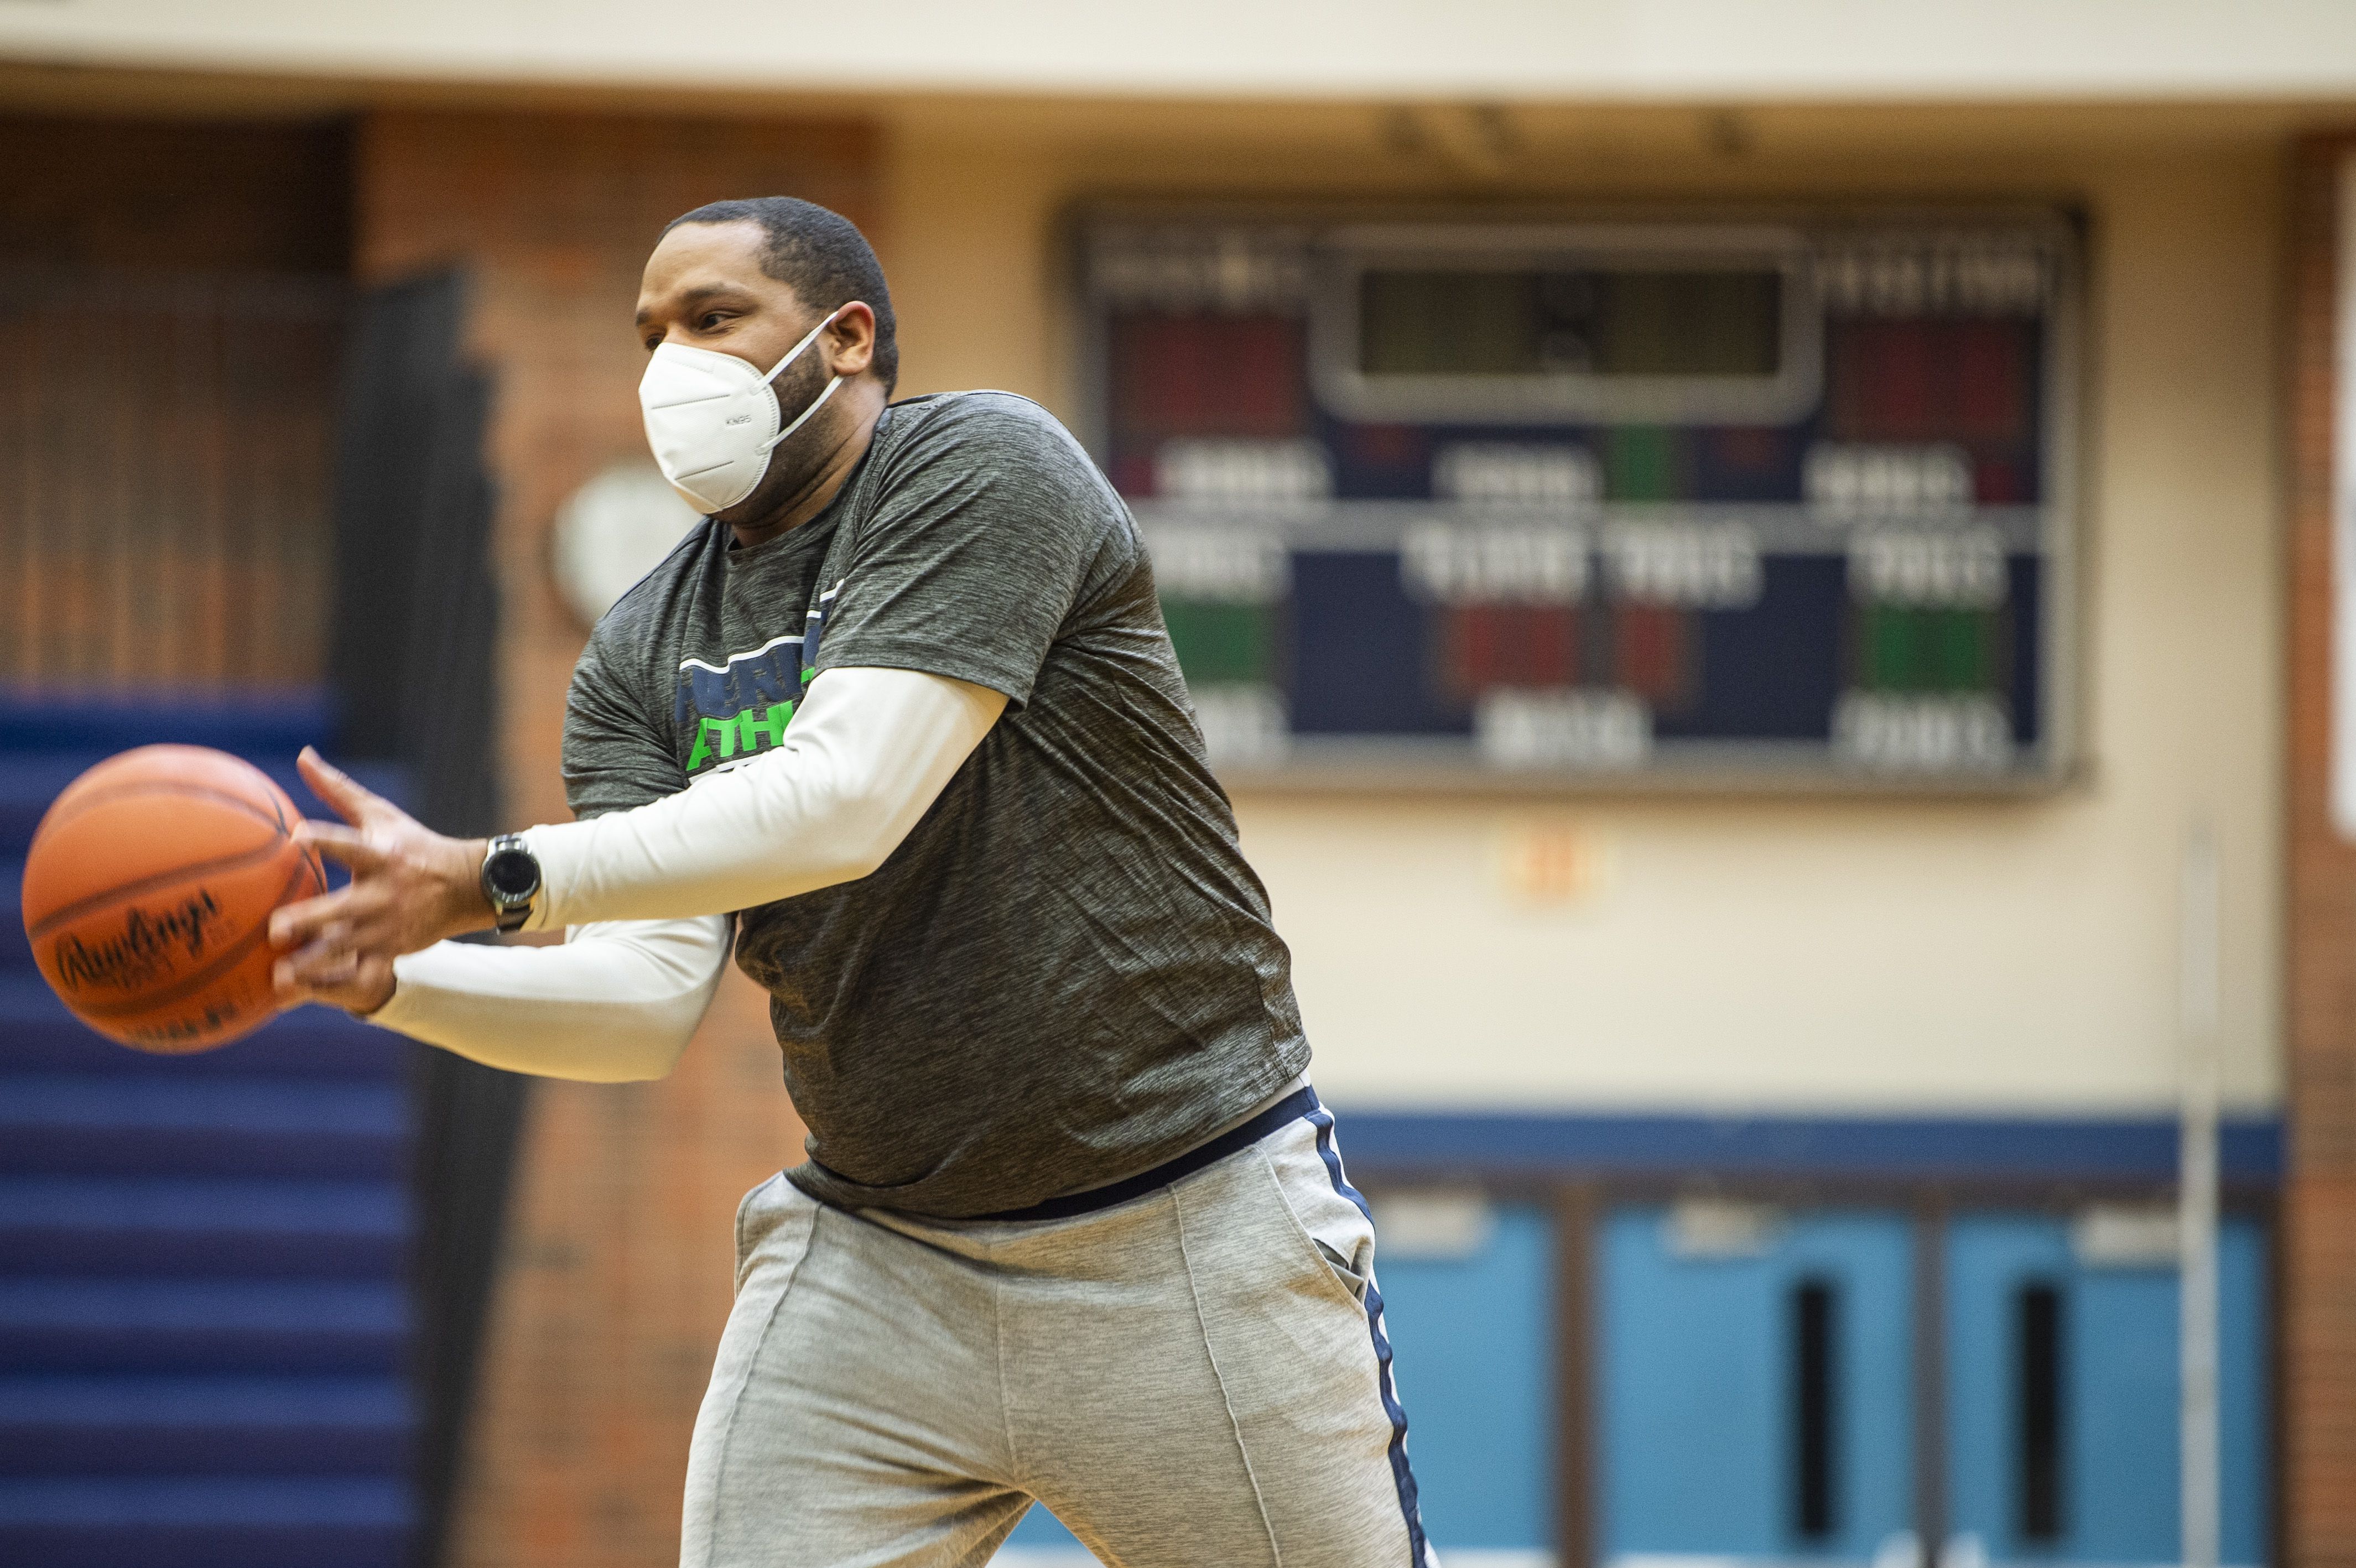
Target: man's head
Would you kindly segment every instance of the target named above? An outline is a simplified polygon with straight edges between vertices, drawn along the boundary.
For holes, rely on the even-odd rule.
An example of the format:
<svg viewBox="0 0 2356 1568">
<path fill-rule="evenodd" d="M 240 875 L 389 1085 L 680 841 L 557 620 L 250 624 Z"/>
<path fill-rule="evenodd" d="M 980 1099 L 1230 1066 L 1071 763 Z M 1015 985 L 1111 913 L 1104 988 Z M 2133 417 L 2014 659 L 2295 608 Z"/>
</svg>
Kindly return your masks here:
<svg viewBox="0 0 2356 1568">
<path fill-rule="evenodd" d="M 675 219 L 664 229 L 665 240 L 684 226 L 753 225 L 761 231 L 757 264 L 766 277 L 787 285 L 809 311 L 813 324 L 819 315 L 855 301 L 867 304 L 873 318 L 874 347 L 872 371 L 887 393 L 896 385 L 898 359 L 894 315 L 884 273 L 871 246 L 854 225 L 832 210 L 795 197 L 769 197 L 710 203 Z"/>
<path fill-rule="evenodd" d="M 648 352 L 666 344 L 733 356 L 766 375 L 817 328 L 815 339 L 772 383 L 779 410 L 787 423 L 811 406 L 836 376 L 843 379 L 842 394 L 777 449 L 754 493 L 721 514 L 733 523 L 749 522 L 793 500 L 820 475 L 854 426 L 863 430 L 896 382 L 897 357 L 889 293 L 873 253 L 855 227 L 834 212 L 792 197 L 715 202 L 683 215 L 667 227 L 646 266 L 637 313 L 637 328 Z"/>
</svg>

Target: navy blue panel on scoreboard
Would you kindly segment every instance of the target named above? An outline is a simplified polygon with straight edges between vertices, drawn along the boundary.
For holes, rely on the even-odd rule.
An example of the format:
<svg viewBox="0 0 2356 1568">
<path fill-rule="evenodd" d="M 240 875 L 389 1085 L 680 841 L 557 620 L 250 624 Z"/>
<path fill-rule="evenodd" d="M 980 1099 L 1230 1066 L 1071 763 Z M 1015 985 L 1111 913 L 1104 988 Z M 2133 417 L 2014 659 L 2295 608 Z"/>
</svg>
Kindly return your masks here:
<svg viewBox="0 0 2356 1568">
<path fill-rule="evenodd" d="M 2073 228 L 2057 213 L 1853 213 L 1487 223 L 1103 209 L 1083 223 L 1082 272 L 1095 447 L 1141 520 L 1170 627 L 1215 761 L 1228 776 L 1259 783 L 2008 789 L 2053 783 L 2065 769 L 2071 503 L 2067 482 L 2076 266 Z"/>
</svg>

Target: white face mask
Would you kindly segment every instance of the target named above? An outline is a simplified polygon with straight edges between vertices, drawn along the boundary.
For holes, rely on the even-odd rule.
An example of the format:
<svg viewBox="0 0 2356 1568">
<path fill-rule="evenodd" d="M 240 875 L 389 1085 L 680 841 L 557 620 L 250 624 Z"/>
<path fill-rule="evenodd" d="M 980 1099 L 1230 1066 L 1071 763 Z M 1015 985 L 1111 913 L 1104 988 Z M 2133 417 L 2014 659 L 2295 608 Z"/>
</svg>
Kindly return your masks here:
<svg viewBox="0 0 2356 1568">
<path fill-rule="evenodd" d="M 771 452 L 811 417 L 830 398 L 843 379 L 837 374 L 789 425 L 778 429 L 782 415 L 771 383 L 834 320 L 835 312 L 820 322 L 765 375 L 734 355 L 665 342 L 655 348 L 638 389 L 648 443 L 664 476 L 683 497 L 706 515 L 720 511 L 749 496 L 766 471 Z"/>
</svg>

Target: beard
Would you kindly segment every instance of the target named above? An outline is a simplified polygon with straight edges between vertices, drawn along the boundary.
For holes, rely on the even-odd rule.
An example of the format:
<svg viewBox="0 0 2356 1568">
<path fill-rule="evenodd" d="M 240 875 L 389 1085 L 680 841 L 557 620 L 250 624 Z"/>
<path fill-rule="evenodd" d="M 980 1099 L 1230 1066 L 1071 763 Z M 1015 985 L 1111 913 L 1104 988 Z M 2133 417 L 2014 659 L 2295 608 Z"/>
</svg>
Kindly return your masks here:
<svg viewBox="0 0 2356 1568">
<path fill-rule="evenodd" d="M 723 522 L 749 525 L 793 503 L 818 480 L 833 441 L 832 408 L 821 411 L 769 452 L 766 468 L 750 494 L 743 500 L 715 515 Z M 787 368 L 774 386 L 782 428 L 792 424 L 824 391 L 830 374 L 814 356 Z"/>
</svg>

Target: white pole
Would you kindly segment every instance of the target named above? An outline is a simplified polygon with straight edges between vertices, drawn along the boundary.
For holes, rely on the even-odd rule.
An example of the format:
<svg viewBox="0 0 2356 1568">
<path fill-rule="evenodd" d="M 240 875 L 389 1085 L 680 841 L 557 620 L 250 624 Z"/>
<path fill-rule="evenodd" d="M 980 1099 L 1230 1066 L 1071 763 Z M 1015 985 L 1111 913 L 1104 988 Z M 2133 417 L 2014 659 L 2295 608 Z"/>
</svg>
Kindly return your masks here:
<svg viewBox="0 0 2356 1568">
<path fill-rule="evenodd" d="M 2179 1216 L 2180 1264 L 2180 1516 L 2182 1561 L 2186 1568 L 2218 1568 L 2220 1550 L 2217 1236 L 2219 1168 L 2219 864 L 2214 837 L 2205 817 L 2196 817 L 2184 848 L 2181 891 L 2181 1089 Z"/>
</svg>

